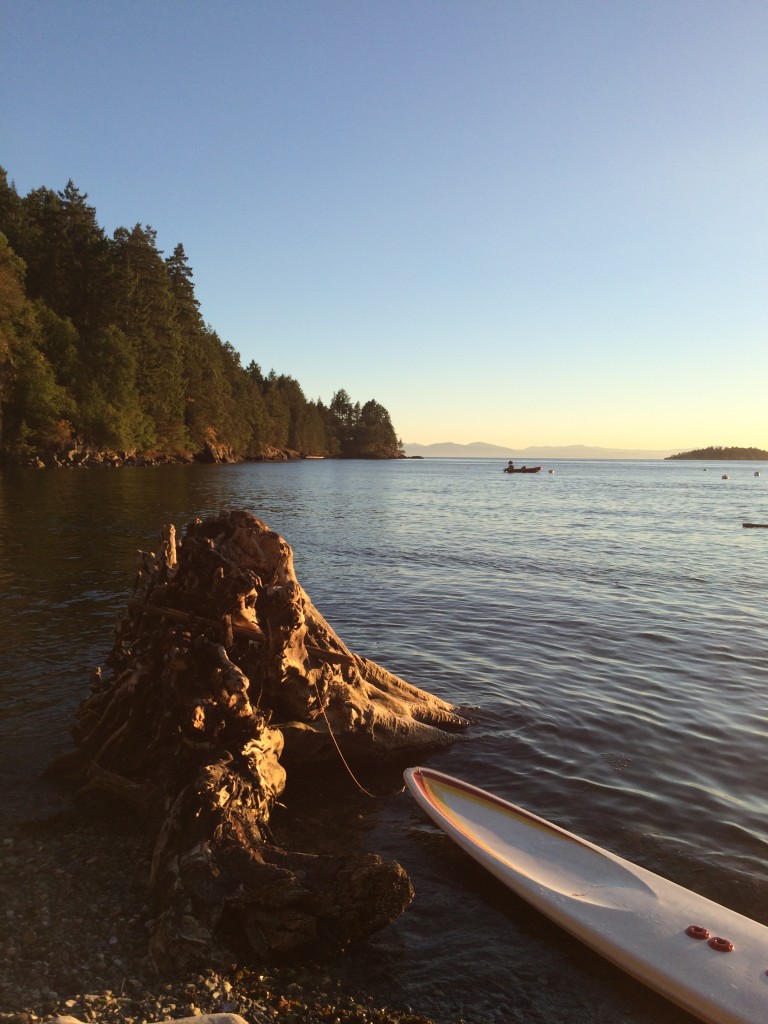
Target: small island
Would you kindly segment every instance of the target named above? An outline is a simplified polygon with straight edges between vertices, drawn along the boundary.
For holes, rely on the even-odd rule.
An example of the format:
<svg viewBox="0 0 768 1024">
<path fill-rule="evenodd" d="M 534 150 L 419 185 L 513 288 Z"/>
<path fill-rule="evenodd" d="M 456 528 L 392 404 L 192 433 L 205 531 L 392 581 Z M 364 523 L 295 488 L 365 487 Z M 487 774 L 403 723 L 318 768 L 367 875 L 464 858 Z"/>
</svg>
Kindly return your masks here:
<svg viewBox="0 0 768 1024">
<path fill-rule="evenodd" d="M 768 460 L 768 451 L 757 448 L 711 446 L 706 448 L 684 452 L 669 456 L 666 460 L 728 461 L 753 461 Z"/>
</svg>

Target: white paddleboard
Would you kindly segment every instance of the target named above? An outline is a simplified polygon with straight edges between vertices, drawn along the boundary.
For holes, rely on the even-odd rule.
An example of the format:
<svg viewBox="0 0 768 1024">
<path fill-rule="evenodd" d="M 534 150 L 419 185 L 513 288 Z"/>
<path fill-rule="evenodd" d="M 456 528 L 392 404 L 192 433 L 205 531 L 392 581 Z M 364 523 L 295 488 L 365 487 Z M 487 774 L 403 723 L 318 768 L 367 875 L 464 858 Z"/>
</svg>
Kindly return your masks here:
<svg viewBox="0 0 768 1024">
<path fill-rule="evenodd" d="M 531 905 L 613 963 L 708 1024 L 768 1024 L 768 928 L 591 843 L 527 811 L 468 784 L 431 769 L 416 767 L 405 771 L 406 786 L 427 814 L 466 852 Z"/>
</svg>

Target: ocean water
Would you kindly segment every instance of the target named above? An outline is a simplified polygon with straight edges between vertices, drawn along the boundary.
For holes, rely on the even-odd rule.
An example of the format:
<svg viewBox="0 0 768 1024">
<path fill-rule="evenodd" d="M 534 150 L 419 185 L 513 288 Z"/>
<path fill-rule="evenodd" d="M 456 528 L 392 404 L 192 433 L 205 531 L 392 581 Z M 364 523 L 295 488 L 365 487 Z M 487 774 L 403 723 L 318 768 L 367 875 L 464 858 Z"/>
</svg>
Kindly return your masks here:
<svg viewBox="0 0 768 1024">
<path fill-rule="evenodd" d="M 381 463 L 328 461 L 63 472 L 4 470 L 0 473 L 0 768 L 6 816 L 27 816 L 32 791 L 37 815 L 49 812 L 58 799 L 38 776 L 50 757 L 68 748 L 68 726 L 91 672 L 111 647 L 112 627 L 133 587 L 132 552 L 153 547 L 161 526 L 232 507 L 247 508 L 284 536 L 294 549 L 298 579 L 347 645 L 414 683 L 472 711 L 474 725 L 448 750 L 424 762 L 480 785 L 640 864 L 768 924 L 768 530 L 743 529 L 742 522 L 768 522 L 768 465 L 756 463 L 544 461 L 541 474 L 508 476 L 496 460 L 407 460 Z M 332 966 L 334 972 L 447 1024 L 688 1021 L 686 1015 L 607 964 L 507 893 L 433 827 L 404 793 L 371 803 L 349 784 L 349 813 L 364 813 L 364 833 L 349 840 L 402 862 L 415 882 L 416 900 L 399 921 Z"/>
</svg>

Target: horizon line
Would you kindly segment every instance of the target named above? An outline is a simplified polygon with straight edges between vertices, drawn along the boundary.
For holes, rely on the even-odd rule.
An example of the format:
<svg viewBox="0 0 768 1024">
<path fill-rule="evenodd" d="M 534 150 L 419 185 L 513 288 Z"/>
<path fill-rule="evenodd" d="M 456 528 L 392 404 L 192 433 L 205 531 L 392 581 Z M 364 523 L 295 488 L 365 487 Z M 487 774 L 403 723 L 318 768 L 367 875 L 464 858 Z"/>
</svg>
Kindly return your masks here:
<svg viewBox="0 0 768 1024">
<path fill-rule="evenodd" d="M 531 444 L 521 447 L 509 444 L 501 444 L 494 442 L 475 441 L 471 442 L 458 442 L 446 440 L 437 442 L 426 442 L 408 441 L 402 443 L 404 447 L 434 448 L 443 447 L 466 448 L 489 448 L 513 452 L 527 452 L 554 450 L 626 451 L 676 452 L 684 451 L 682 447 L 674 447 L 654 448 L 638 446 L 633 448 L 604 445 L 596 445 L 579 443 L 571 444 L 553 444 L 541 445 Z"/>
</svg>

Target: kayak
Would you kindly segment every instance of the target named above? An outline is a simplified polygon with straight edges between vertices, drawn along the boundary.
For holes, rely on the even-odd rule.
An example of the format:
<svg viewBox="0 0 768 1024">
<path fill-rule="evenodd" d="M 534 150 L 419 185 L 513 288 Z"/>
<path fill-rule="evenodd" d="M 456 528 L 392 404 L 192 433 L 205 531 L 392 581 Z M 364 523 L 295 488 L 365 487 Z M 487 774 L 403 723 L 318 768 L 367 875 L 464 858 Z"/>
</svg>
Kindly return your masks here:
<svg viewBox="0 0 768 1024">
<path fill-rule="evenodd" d="M 513 468 L 505 467 L 502 472 L 509 473 L 537 473 L 541 471 L 541 466 L 531 467 L 524 466 L 519 468 Z"/>
<path fill-rule="evenodd" d="M 460 780 L 424 767 L 407 768 L 404 780 L 417 803 L 452 840 L 514 892 L 582 942 L 648 986 L 708 1024 L 766 1024 L 768 1020 L 768 927 L 763 925 L 595 845 L 526 810 Z"/>
</svg>

